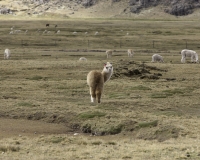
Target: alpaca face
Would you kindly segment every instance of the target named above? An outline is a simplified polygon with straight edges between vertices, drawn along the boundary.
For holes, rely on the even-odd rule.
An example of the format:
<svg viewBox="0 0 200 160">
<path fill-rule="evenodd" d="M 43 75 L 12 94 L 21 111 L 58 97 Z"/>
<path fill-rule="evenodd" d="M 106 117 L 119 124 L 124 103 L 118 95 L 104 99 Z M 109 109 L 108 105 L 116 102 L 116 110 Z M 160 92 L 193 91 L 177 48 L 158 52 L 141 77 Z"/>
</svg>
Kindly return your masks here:
<svg viewBox="0 0 200 160">
<path fill-rule="evenodd" d="M 104 71 L 106 73 L 112 73 L 113 72 L 113 68 L 111 63 L 107 62 L 104 66 L 103 72 Z"/>
</svg>

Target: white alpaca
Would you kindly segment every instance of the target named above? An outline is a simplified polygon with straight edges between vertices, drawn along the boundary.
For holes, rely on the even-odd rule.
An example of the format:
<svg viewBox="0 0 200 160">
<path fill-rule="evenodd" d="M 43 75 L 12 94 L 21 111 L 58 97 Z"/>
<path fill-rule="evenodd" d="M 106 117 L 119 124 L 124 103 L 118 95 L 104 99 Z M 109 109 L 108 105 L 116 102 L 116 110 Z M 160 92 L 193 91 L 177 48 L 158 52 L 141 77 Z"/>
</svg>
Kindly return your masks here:
<svg viewBox="0 0 200 160">
<path fill-rule="evenodd" d="M 128 57 L 133 57 L 134 53 L 132 49 L 128 49 L 127 53 L 128 51 Z"/>
<path fill-rule="evenodd" d="M 78 60 L 81 61 L 86 61 L 88 60 L 84 57 L 82 57 Z"/>
<path fill-rule="evenodd" d="M 103 92 L 104 83 L 108 81 L 112 75 L 113 73 L 113 68 L 111 63 L 107 62 L 104 66 L 103 70 L 102 72 L 96 71 L 94 70 L 89 72 L 87 76 L 87 84 L 88 84 L 90 88 L 91 102 L 94 103 L 97 97 L 98 103 L 100 103 L 101 97 L 101 96 Z"/>
<path fill-rule="evenodd" d="M 152 61 L 150 62 L 164 62 L 163 57 L 158 54 L 154 54 L 152 57 Z"/>
<path fill-rule="evenodd" d="M 4 54 L 4 59 L 9 59 L 11 54 L 11 51 L 9 49 L 5 49 Z"/>
<path fill-rule="evenodd" d="M 11 29 L 11 31 L 15 29 L 13 28 L 16 26 L 12 26 Z"/>
<path fill-rule="evenodd" d="M 112 52 L 112 50 L 108 50 L 106 51 L 107 57 L 107 58 L 112 57 L 113 50 Z"/>
<path fill-rule="evenodd" d="M 43 33 L 44 34 L 48 32 L 47 30 L 44 30 Z"/>
<path fill-rule="evenodd" d="M 186 56 L 187 57 L 191 57 L 191 62 L 195 62 L 198 63 L 198 55 L 195 51 L 186 49 L 185 49 L 181 51 L 181 57 L 182 55 L 181 62 L 184 63 L 185 63 Z"/>
<path fill-rule="evenodd" d="M 21 33 L 21 30 L 14 30 L 14 33 Z"/>
</svg>

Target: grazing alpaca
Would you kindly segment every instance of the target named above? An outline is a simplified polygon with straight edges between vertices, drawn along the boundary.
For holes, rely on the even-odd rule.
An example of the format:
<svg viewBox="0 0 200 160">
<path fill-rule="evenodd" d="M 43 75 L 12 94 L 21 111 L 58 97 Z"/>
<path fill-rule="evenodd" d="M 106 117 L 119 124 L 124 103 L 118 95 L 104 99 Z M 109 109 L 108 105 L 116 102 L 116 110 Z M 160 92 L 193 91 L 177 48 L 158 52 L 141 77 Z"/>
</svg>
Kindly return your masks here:
<svg viewBox="0 0 200 160">
<path fill-rule="evenodd" d="M 96 98 L 98 99 L 98 103 L 100 103 L 101 96 L 103 91 L 104 83 L 108 81 L 112 75 L 113 71 L 113 68 L 111 63 L 107 62 L 104 66 L 103 70 L 102 72 L 96 71 L 94 70 L 89 72 L 87 76 L 87 84 L 89 85 L 90 89 L 91 101 L 92 103 L 95 102 Z"/>
<path fill-rule="evenodd" d="M 158 54 L 154 54 L 152 57 L 152 61 L 150 62 L 162 62 L 163 64 L 164 61 L 162 56 Z"/>
<path fill-rule="evenodd" d="M 128 49 L 127 53 L 128 51 L 128 57 L 133 57 L 134 53 L 132 49 Z"/>
<path fill-rule="evenodd" d="M 108 50 L 106 51 L 107 57 L 107 58 L 112 57 L 113 50 L 112 52 L 112 50 Z"/>
<path fill-rule="evenodd" d="M 78 60 L 81 61 L 86 61 L 88 60 L 84 57 L 82 57 Z"/>
<path fill-rule="evenodd" d="M 181 51 L 181 57 L 182 55 L 181 62 L 184 63 L 185 63 L 185 61 L 186 57 L 191 57 L 191 62 L 199 63 L 198 62 L 198 54 L 196 52 L 192 50 L 185 49 Z"/>
<path fill-rule="evenodd" d="M 11 51 L 9 49 L 5 49 L 4 54 L 4 59 L 9 59 L 11 54 Z"/>
</svg>

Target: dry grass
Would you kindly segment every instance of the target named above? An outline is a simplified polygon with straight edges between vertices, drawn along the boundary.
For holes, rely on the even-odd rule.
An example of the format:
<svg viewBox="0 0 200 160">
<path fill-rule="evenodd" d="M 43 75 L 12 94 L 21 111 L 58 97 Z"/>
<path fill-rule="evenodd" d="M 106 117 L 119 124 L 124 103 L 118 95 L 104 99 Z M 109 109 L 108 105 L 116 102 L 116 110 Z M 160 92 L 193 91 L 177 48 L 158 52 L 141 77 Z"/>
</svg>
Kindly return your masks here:
<svg viewBox="0 0 200 160">
<path fill-rule="evenodd" d="M 1 146 L 4 146 L 5 150 L 3 150 L 1 154 L 1 159 L 22 159 L 23 160 L 28 158 L 33 160 L 40 159 L 67 159 L 71 160 L 76 159 L 112 159 L 110 160 L 119 159 L 121 160 L 126 159 L 133 159 L 137 160 L 146 159 L 158 160 L 177 159 L 199 159 L 199 140 L 195 139 L 185 138 L 173 139 L 160 143 L 156 141 L 149 141 L 139 140 L 133 139 L 130 135 L 129 139 L 127 136 L 119 136 L 97 137 L 88 137 L 80 135 L 76 136 L 66 135 L 60 135 L 58 136 L 41 136 L 37 138 L 29 139 L 28 137 L 8 139 L 1 141 Z M 9 148 L 21 148 L 17 151 L 11 150 L 6 150 Z M 59 142 L 55 143 L 54 139 L 59 139 Z M 20 144 L 17 143 L 20 142 Z"/>
<path fill-rule="evenodd" d="M 7 48 L 11 48 L 12 56 L 10 60 L 4 60 L 2 55 L 0 74 L 1 90 L 0 95 L 1 99 L 0 116 L 5 117 L 19 119 L 37 120 L 52 123 L 59 123 L 65 125 L 69 132 L 78 132 L 82 131 L 97 135 L 108 135 L 102 137 L 83 135 L 74 136 L 70 134 L 62 134 L 38 136 L 31 138 L 25 136 L 5 138 L 1 140 L 0 150 L 4 159 L 10 159 L 14 157 L 18 159 L 66 159 L 109 159 L 178 159 L 184 159 L 188 157 L 199 160 L 199 92 L 199 79 L 200 65 L 191 63 L 181 64 L 179 51 L 185 47 L 185 38 L 189 49 L 193 49 L 199 52 L 199 21 L 155 21 L 139 20 L 135 21 L 121 20 L 94 20 L 76 21 L 70 20 L 68 21 L 50 21 L 49 24 L 58 24 L 61 34 L 44 34 L 34 32 L 39 28 L 44 31 L 46 22 L 42 21 L 1 21 L 0 31 L 1 53 Z M 109 61 L 113 63 L 114 70 L 124 63 L 128 62 L 127 49 L 132 47 L 136 53 L 132 59 L 136 62 L 128 67 L 135 67 L 143 63 L 150 66 L 154 66 L 168 72 L 150 70 L 154 73 L 162 73 L 160 80 L 141 79 L 136 76 L 130 77 L 122 76 L 118 78 L 114 77 L 106 84 L 101 104 L 90 104 L 89 88 L 86 83 L 86 75 L 91 69 L 102 70 L 103 62 Z M 8 34 L 13 22 L 18 29 L 24 30 L 29 29 L 27 36 L 23 33 L 12 35 Z M 165 63 L 151 63 L 151 57 L 155 52 L 164 56 Z M 105 53 L 105 49 L 115 49 L 114 56 L 108 60 Z M 88 58 L 87 62 L 77 61 L 82 56 Z M 94 36 L 95 31 L 99 31 L 100 35 Z M 78 35 L 73 35 L 72 31 L 77 31 Z M 167 78 L 175 78 L 175 80 L 168 81 Z M 56 29 L 50 27 L 51 32 Z M 154 49 L 152 43 L 155 39 Z M 127 30 L 130 34 L 126 35 Z M 88 34 L 84 35 L 86 30 Z"/>
</svg>

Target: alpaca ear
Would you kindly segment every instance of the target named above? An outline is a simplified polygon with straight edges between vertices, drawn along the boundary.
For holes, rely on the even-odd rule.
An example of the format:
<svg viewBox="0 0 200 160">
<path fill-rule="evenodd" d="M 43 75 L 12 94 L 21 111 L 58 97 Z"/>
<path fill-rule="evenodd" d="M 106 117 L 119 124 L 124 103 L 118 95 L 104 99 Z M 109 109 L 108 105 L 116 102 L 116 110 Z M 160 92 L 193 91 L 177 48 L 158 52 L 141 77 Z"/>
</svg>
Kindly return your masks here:
<svg viewBox="0 0 200 160">
<path fill-rule="evenodd" d="M 104 66 L 106 66 L 106 63 L 104 63 Z"/>
</svg>

